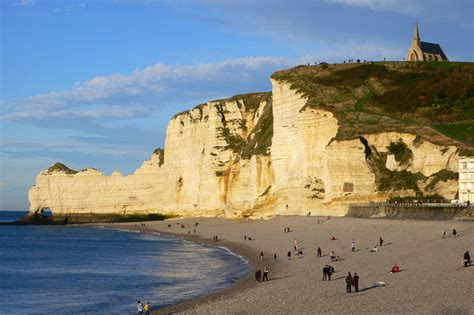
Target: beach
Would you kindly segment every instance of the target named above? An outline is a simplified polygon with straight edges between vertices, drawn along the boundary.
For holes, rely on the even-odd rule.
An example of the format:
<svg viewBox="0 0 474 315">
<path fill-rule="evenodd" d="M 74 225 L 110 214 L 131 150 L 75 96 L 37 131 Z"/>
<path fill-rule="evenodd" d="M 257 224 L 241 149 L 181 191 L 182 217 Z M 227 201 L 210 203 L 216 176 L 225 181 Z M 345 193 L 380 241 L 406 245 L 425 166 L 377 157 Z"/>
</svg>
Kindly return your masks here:
<svg viewBox="0 0 474 315">
<path fill-rule="evenodd" d="M 368 313 L 474 314 L 474 266 L 464 268 L 461 263 L 463 253 L 468 250 L 474 254 L 474 223 L 457 221 L 393 220 L 372 219 L 305 217 L 287 216 L 265 221 L 261 220 L 248 221 L 211 218 L 195 218 L 148 222 L 144 222 L 145 226 L 133 223 L 113 224 L 148 232 L 175 235 L 193 241 L 225 247 L 247 259 L 252 269 L 249 275 L 241 279 L 232 287 L 223 291 L 158 310 L 153 310 L 153 314 L 179 313 L 198 314 L 255 314 Z M 358 293 L 347 293 L 344 279 L 348 272 L 356 273 L 360 276 Z M 254 270 L 269 267 L 269 281 L 255 283 Z M 328 263 L 336 269 L 331 281 L 322 281 L 322 269 Z M 369 251 L 379 242 L 379 236 L 385 241 L 376 254 Z M 331 262 L 329 256 L 330 251 L 341 257 L 341 261 Z M 395 263 L 399 265 L 401 272 L 393 274 L 389 272 Z M 294 248 L 295 240 L 304 255 L 296 255 Z M 316 252 L 318 246 L 322 248 L 323 257 L 317 257 Z M 452 235 L 452 229 L 456 229 L 459 234 L 455 239 Z M 352 240 L 356 246 L 356 252 L 351 251 Z M 446 238 L 442 240 L 442 230 L 446 230 Z M 292 254 L 291 261 L 286 257 L 289 250 Z M 290 233 L 284 232 L 286 227 L 290 227 Z M 273 257 L 276 252 L 278 258 L 275 263 Z M 214 236 L 218 236 L 218 242 L 213 241 Z M 244 240 L 245 235 L 253 240 Z M 259 255 L 264 252 L 263 261 Z M 329 240 L 332 235 L 337 240 Z"/>
</svg>

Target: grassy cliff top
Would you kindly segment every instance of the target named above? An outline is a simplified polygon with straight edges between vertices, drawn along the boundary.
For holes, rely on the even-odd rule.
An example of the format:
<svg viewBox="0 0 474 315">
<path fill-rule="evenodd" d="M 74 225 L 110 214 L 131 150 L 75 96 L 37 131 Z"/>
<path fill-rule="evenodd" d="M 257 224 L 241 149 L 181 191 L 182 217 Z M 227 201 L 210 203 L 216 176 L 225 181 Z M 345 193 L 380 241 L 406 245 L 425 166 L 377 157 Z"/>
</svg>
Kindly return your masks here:
<svg viewBox="0 0 474 315">
<path fill-rule="evenodd" d="M 308 66 L 299 66 L 272 74 L 273 79 L 290 83 L 292 87 L 308 97 L 307 108 L 321 108 L 333 112 L 339 121 L 338 139 L 348 139 L 356 137 L 360 133 L 374 133 L 384 131 L 395 131 L 415 133 L 432 141 L 448 145 L 454 143 L 439 133 L 470 146 L 474 146 L 474 63 L 444 62 L 379 62 L 375 63 L 347 64 Z M 472 149 L 467 147 L 468 152 Z"/>
<path fill-rule="evenodd" d="M 67 174 L 74 174 L 79 173 L 76 171 L 71 169 L 65 165 L 61 163 L 57 162 L 59 163 L 56 163 L 50 167 L 49 167 L 47 171 L 48 173 L 59 172 L 63 172 Z"/>
</svg>

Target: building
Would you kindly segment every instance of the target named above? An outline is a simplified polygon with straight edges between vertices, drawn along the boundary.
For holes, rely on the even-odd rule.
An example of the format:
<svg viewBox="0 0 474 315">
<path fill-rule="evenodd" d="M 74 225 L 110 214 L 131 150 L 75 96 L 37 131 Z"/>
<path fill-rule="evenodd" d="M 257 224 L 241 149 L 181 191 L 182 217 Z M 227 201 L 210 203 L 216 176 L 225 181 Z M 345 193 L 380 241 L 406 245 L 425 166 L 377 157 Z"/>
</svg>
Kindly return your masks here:
<svg viewBox="0 0 474 315">
<path fill-rule="evenodd" d="M 474 203 L 474 157 L 460 157 L 459 160 L 459 200 L 462 202 L 467 202 Z"/>
<path fill-rule="evenodd" d="M 408 51 L 406 58 L 407 61 L 448 61 L 447 57 L 444 53 L 440 45 L 439 44 L 424 42 L 420 40 L 418 25 L 417 23 L 412 41 L 411 46 Z"/>
</svg>

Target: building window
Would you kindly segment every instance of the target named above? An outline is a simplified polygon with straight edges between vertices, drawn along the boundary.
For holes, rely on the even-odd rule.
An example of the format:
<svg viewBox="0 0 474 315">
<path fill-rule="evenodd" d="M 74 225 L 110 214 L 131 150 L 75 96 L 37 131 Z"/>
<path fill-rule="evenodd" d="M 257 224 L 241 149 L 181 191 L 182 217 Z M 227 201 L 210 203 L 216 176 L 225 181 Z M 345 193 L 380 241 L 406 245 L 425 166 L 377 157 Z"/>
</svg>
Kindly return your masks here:
<svg viewBox="0 0 474 315">
<path fill-rule="evenodd" d="M 463 162 L 462 164 L 461 162 L 461 169 L 467 169 L 467 162 Z"/>
</svg>

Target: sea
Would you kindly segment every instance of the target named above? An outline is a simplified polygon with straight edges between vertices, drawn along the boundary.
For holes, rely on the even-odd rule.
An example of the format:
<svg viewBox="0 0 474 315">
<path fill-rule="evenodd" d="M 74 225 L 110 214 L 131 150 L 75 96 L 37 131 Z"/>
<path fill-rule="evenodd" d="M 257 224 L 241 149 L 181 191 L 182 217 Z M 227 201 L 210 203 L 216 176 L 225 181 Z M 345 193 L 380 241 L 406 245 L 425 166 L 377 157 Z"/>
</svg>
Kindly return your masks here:
<svg viewBox="0 0 474 315">
<path fill-rule="evenodd" d="M 125 230 L 102 227 L 66 226 L 26 226 L 0 225 L 0 314 L 135 314 L 137 301 L 149 302 L 152 307 L 170 305 L 227 288 L 249 272 L 249 266 L 243 258 L 222 247 L 214 247 L 187 241 L 178 238 L 162 236 L 158 234 L 140 233 L 135 230 Z M 27 212 L 13 211 L 0 211 L 0 222 L 12 222 L 23 216 Z"/>
</svg>

